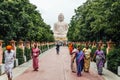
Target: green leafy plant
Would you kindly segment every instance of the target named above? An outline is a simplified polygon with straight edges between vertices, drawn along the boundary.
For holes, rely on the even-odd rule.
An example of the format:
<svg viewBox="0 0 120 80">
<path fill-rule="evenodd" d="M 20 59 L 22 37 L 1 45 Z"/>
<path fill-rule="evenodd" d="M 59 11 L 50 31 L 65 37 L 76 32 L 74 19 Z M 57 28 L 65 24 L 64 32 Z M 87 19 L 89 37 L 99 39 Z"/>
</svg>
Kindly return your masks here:
<svg viewBox="0 0 120 80">
<path fill-rule="evenodd" d="M 25 46 L 24 53 L 26 57 L 27 61 L 31 59 L 31 49 L 30 49 L 26 47 Z"/>
<path fill-rule="evenodd" d="M 2 63 L 5 63 L 5 54 L 4 53 L 6 49 L 5 48 L 4 46 L 3 51 L 3 57 L 2 55 L 3 59 L 2 57 Z"/>
<path fill-rule="evenodd" d="M 109 70 L 117 74 L 117 69 L 119 65 L 120 67 L 120 48 L 116 49 L 115 48 L 109 52 L 107 56 L 107 66 Z"/>
<path fill-rule="evenodd" d="M 106 53 L 106 48 L 108 47 L 103 47 L 102 49 L 105 55 L 105 58 L 107 54 Z"/>
<path fill-rule="evenodd" d="M 97 47 L 93 47 L 91 50 L 91 58 L 93 58 L 94 54 L 97 49 Z M 94 60 L 95 62 L 95 57 Z"/>
<path fill-rule="evenodd" d="M 16 50 L 16 57 L 18 60 L 18 65 L 22 64 L 23 63 L 24 63 L 23 50 L 23 49 L 17 47 Z"/>
<path fill-rule="evenodd" d="M 53 33 L 51 29 L 51 26 L 46 24 L 41 16 L 41 14 L 37 9 L 36 11 L 37 7 L 38 6 L 36 6 L 32 4 L 31 4 L 29 0 L 0 0 L 0 39 L 4 40 L 5 44 L 6 43 L 10 40 L 13 39 L 17 41 L 18 41 L 19 39 L 26 40 L 42 41 L 40 42 L 45 41 L 54 41 Z"/>
</svg>

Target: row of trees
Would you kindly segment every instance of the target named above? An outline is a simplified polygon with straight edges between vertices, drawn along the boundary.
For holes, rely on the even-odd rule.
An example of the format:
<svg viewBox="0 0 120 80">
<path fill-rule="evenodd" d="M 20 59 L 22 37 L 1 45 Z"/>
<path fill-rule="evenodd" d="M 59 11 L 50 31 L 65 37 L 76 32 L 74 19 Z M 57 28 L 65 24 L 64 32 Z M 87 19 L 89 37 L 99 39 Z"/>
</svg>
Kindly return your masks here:
<svg viewBox="0 0 120 80">
<path fill-rule="evenodd" d="M 73 16 L 69 25 L 70 27 L 68 33 L 68 39 L 71 41 L 86 41 L 91 40 L 91 41 L 95 40 L 97 41 L 101 40 L 105 41 L 111 39 L 116 42 L 119 42 L 120 44 L 120 28 L 119 30 L 120 26 L 120 7 L 119 3 L 120 5 L 120 0 L 87 0 L 84 4 L 78 7 L 75 11 L 75 15 Z"/>
<path fill-rule="evenodd" d="M 23 40 L 27 40 L 42 41 L 40 42 L 45 41 L 54 41 L 53 34 L 51 30 L 50 31 L 50 26 L 46 24 L 42 18 L 40 13 L 36 9 L 37 7 L 29 2 L 29 0 L 0 0 L 0 39 L 5 40 L 3 41 L 8 41 L 12 39 L 19 41 L 17 40 L 21 39 Z"/>
</svg>

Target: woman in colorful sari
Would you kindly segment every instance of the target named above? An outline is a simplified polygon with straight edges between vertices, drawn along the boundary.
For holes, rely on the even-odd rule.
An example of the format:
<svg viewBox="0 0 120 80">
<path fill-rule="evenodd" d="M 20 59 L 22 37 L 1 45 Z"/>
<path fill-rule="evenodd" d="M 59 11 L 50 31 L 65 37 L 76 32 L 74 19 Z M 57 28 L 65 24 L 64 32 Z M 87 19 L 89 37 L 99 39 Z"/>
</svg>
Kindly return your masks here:
<svg viewBox="0 0 120 80">
<path fill-rule="evenodd" d="M 100 75 L 102 75 L 102 70 L 103 72 L 102 68 L 104 67 L 105 60 L 105 56 L 103 50 L 102 51 L 100 46 L 99 46 L 97 51 L 96 49 L 95 55 L 94 53 L 93 60 L 96 56 L 96 63 L 99 76 Z"/>
<path fill-rule="evenodd" d="M 78 49 L 74 48 L 72 52 L 71 63 L 71 69 L 73 73 L 76 73 L 75 63 L 73 62 L 75 62 L 75 58 L 74 58 L 77 53 L 79 53 Z"/>
<path fill-rule="evenodd" d="M 84 55 L 85 55 L 84 60 L 84 70 L 85 72 L 89 72 L 90 64 L 90 62 L 91 58 L 90 60 L 91 50 L 88 45 L 85 46 L 87 47 L 83 49 Z"/>
<path fill-rule="evenodd" d="M 80 52 L 76 53 L 76 54 L 74 58 L 73 59 L 77 58 L 76 59 L 77 71 L 77 75 L 78 77 L 81 76 L 81 73 L 83 69 L 84 59 L 84 55 L 83 51 L 82 51 L 80 46 L 78 46 L 78 51 Z"/>
<path fill-rule="evenodd" d="M 38 71 L 39 65 L 38 66 L 39 61 L 38 57 L 40 53 L 40 49 L 37 47 L 37 43 L 35 43 L 34 46 L 34 48 L 32 48 L 32 52 L 33 64 L 34 71 Z"/>
</svg>

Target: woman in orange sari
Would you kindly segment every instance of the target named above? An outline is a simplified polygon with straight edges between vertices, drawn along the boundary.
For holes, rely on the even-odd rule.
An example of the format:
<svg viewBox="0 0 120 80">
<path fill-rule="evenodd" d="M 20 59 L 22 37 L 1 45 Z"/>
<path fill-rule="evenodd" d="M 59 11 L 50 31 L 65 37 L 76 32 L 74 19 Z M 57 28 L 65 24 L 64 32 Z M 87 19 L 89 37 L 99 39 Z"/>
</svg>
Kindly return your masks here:
<svg viewBox="0 0 120 80">
<path fill-rule="evenodd" d="M 74 48 L 73 49 L 73 44 L 71 43 L 69 43 L 68 48 L 69 48 L 69 52 L 71 56 L 71 68 L 72 72 L 76 72 L 74 66 L 73 53 L 74 52 L 72 52 Z"/>
<path fill-rule="evenodd" d="M 72 55 L 73 48 L 73 44 L 71 43 L 70 42 L 68 46 L 70 55 Z"/>
</svg>

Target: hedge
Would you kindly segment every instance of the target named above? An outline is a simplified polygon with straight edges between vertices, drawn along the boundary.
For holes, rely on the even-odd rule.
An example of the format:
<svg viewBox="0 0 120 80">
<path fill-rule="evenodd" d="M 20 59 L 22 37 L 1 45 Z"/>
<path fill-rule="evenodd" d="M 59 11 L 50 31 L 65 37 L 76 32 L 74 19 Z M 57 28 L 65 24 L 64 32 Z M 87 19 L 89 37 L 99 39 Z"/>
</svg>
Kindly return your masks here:
<svg viewBox="0 0 120 80">
<path fill-rule="evenodd" d="M 2 57 L 2 63 L 5 63 L 5 54 L 4 53 L 6 49 L 5 48 L 4 46 L 3 51 L 3 57 L 2 55 L 3 59 Z"/>
<path fill-rule="evenodd" d="M 93 47 L 92 49 L 91 47 L 91 57 L 93 57 L 95 52 L 97 49 L 97 47 Z"/>
<path fill-rule="evenodd" d="M 26 59 L 27 61 L 31 59 L 31 47 L 30 49 L 26 47 L 25 46 L 24 53 L 26 57 Z"/>
<path fill-rule="evenodd" d="M 16 57 L 18 60 L 18 65 L 19 65 L 25 62 L 24 60 L 23 53 L 23 49 L 17 47 L 16 50 Z"/>
<path fill-rule="evenodd" d="M 113 72 L 117 74 L 117 69 L 119 65 L 120 67 L 120 48 L 116 49 L 115 48 L 111 50 L 107 56 L 107 62 L 108 60 L 107 65 L 108 69 Z"/>
</svg>

